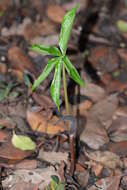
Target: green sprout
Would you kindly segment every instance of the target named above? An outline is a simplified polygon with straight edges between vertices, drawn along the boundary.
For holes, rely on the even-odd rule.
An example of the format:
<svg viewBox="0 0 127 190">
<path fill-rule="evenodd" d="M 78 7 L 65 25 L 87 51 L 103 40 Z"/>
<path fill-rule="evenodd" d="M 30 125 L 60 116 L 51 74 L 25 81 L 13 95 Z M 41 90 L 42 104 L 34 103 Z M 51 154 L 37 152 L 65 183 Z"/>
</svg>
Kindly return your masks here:
<svg viewBox="0 0 127 190">
<path fill-rule="evenodd" d="M 14 83 L 10 82 L 7 84 L 1 81 L 0 84 L 0 101 L 3 101 L 5 99 L 14 99 L 18 96 L 18 92 L 14 92 L 13 89 L 17 84 L 12 84 Z"/>
<path fill-rule="evenodd" d="M 49 185 L 45 190 L 64 190 L 65 189 L 65 185 L 61 183 L 58 177 L 54 175 L 55 176 L 51 176 L 51 181 Z"/>
<path fill-rule="evenodd" d="M 59 101 L 60 93 L 61 75 L 61 71 L 62 69 L 63 81 L 64 93 L 65 101 L 66 113 L 69 114 L 68 94 L 67 93 L 66 74 L 65 70 L 66 70 L 69 76 L 78 84 L 82 86 L 83 84 L 84 86 L 84 81 L 81 79 L 79 74 L 75 67 L 74 67 L 69 59 L 66 54 L 68 40 L 69 40 L 70 35 L 78 6 L 77 4 L 73 9 L 68 12 L 67 13 L 64 17 L 61 25 L 61 29 L 59 39 L 58 48 L 54 46 L 49 47 L 42 45 L 40 45 L 36 44 L 32 45 L 31 50 L 33 50 L 40 53 L 45 55 L 49 55 L 54 56 L 53 58 L 49 60 L 41 75 L 35 80 L 33 85 L 32 87 L 32 91 L 34 91 L 46 78 L 50 73 L 55 66 L 55 71 L 53 79 L 51 84 L 50 91 L 51 96 L 57 107 L 57 108 L 59 112 Z"/>
</svg>

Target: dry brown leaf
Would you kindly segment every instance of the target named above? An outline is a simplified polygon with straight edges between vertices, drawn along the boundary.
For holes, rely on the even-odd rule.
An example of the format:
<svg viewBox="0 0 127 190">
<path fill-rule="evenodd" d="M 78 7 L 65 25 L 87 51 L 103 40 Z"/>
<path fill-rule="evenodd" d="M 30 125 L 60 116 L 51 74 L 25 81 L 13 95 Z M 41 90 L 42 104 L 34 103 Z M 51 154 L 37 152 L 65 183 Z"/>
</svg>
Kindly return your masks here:
<svg viewBox="0 0 127 190">
<path fill-rule="evenodd" d="M 47 10 L 47 14 L 49 18 L 53 21 L 57 23 L 61 23 L 62 20 L 65 14 L 65 10 L 63 9 L 64 8 L 59 5 L 49 4 Z"/>
<path fill-rule="evenodd" d="M 85 127 L 84 125 L 84 131 L 82 132 L 80 136 L 80 140 L 87 144 L 89 147 L 95 150 L 99 149 L 100 147 L 109 142 L 109 137 L 108 139 L 107 133 L 103 126 L 102 126 L 100 122 L 99 122 L 95 119 L 92 120 L 88 119 L 86 125 Z M 85 123 L 84 124 L 85 126 Z"/>
<path fill-rule="evenodd" d="M 2 142 L 6 141 L 9 135 L 7 132 L 1 131 L 0 132 L 0 142 Z"/>
<path fill-rule="evenodd" d="M 115 69 L 119 67 L 118 66 L 120 61 L 120 59 L 118 55 L 115 50 L 109 47 L 101 46 L 100 47 L 96 47 L 92 49 L 89 57 L 89 60 L 94 68 L 98 71 L 102 73 L 111 72 Z"/>
<path fill-rule="evenodd" d="M 92 101 L 96 102 L 101 100 L 101 99 L 105 97 L 105 93 L 104 89 L 97 85 L 92 83 L 86 83 L 85 87 L 83 88 L 81 88 L 81 95 L 83 95 L 89 97 Z"/>
<path fill-rule="evenodd" d="M 39 36 L 46 36 L 44 35 L 48 36 L 46 35 L 56 34 L 56 28 L 54 24 L 50 22 L 45 20 L 46 21 L 44 21 L 40 23 L 28 23 L 24 28 L 24 35 L 26 39 L 26 40 L 30 41 Z"/>
<path fill-rule="evenodd" d="M 36 69 L 34 65 L 31 61 L 25 54 L 23 50 L 18 47 L 14 46 L 16 47 L 11 47 L 8 51 L 8 58 L 11 63 L 10 67 L 13 71 L 14 69 L 14 72 L 17 72 L 17 78 L 18 76 L 20 81 L 21 79 L 21 72 L 23 76 L 24 71 L 28 71 L 35 75 L 37 74 L 36 71 Z"/>
<path fill-rule="evenodd" d="M 109 136 L 110 139 L 115 142 L 126 141 L 127 139 L 127 117 L 121 117 L 117 118 L 116 120 L 114 120 L 112 124 L 108 130 Z"/>
<path fill-rule="evenodd" d="M 19 161 L 25 158 L 26 158 L 32 154 L 32 151 L 23 151 L 16 148 L 12 145 L 11 140 L 7 142 L 2 144 L 0 147 L 0 157 L 2 160 L 9 161 L 9 163 L 14 163 Z"/>
<path fill-rule="evenodd" d="M 120 156 L 127 156 L 127 141 L 123 141 L 119 142 L 114 142 L 116 143 L 110 142 L 108 145 L 108 150 L 111 151 Z"/>
<path fill-rule="evenodd" d="M 101 164 L 106 167 L 111 168 L 109 169 L 114 169 L 118 167 L 122 167 L 122 162 L 120 160 L 119 156 L 114 153 L 113 153 L 109 151 L 96 151 L 88 153 L 86 151 L 86 154 L 88 157 L 90 159 Z"/>
<path fill-rule="evenodd" d="M 103 168 L 102 164 L 97 164 L 99 163 L 95 164 L 96 165 L 92 166 L 92 172 L 96 175 L 94 176 L 99 176 L 101 173 Z"/>
<path fill-rule="evenodd" d="M 55 116 L 53 116 L 51 120 L 51 118 L 47 118 L 49 117 L 48 115 L 44 115 L 40 112 L 36 112 L 29 109 L 28 111 L 27 109 L 27 120 L 29 124 L 33 131 L 35 131 L 48 134 L 53 135 L 58 134 L 60 132 L 64 132 L 65 130 L 69 130 L 68 126 L 66 124 L 66 127 L 63 121 L 61 121 L 58 123 L 56 122 L 60 119 Z M 48 113 L 43 113 L 46 114 Z"/>
<path fill-rule="evenodd" d="M 7 65 L 6 64 L 0 63 L 0 73 L 5 74 L 7 71 Z"/>
</svg>

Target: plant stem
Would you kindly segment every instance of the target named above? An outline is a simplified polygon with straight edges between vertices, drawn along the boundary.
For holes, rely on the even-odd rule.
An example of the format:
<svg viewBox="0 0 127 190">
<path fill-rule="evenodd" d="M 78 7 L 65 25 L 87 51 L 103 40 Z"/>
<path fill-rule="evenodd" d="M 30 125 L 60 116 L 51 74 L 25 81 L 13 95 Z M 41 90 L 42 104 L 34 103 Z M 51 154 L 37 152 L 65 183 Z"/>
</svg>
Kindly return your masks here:
<svg viewBox="0 0 127 190">
<path fill-rule="evenodd" d="M 69 114 L 69 105 L 68 100 L 67 87 L 66 78 L 65 69 L 65 65 L 63 62 L 63 70 L 62 68 L 63 72 L 63 79 L 64 93 L 65 102 L 66 114 L 70 115 Z"/>
</svg>

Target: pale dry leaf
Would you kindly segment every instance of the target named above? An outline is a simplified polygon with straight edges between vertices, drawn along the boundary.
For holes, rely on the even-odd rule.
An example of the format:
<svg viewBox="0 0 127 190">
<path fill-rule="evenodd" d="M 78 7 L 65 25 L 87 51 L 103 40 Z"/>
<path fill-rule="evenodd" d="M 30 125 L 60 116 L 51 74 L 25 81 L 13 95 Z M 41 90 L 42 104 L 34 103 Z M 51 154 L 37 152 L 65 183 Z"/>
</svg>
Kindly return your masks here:
<svg viewBox="0 0 127 190">
<path fill-rule="evenodd" d="M 53 164 L 59 163 L 60 164 L 62 160 L 66 163 L 67 163 L 68 157 L 68 153 L 64 152 L 66 153 L 61 152 L 57 152 L 51 151 L 53 152 L 49 151 L 51 152 L 42 151 L 44 150 L 42 148 L 39 152 L 39 154 L 38 158 L 45 160 L 48 162 L 52 163 Z"/>
<path fill-rule="evenodd" d="M 96 151 L 88 153 L 86 151 L 86 155 L 87 155 L 89 159 L 94 160 L 94 161 L 102 164 L 102 165 L 111 169 L 114 169 L 118 167 L 122 167 L 122 162 L 120 160 L 119 156 L 109 151 Z"/>
<path fill-rule="evenodd" d="M 27 183 L 31 182 L 33 184 L 37 184 L 35 185 L 39 184 L 39 189 L 43 189 L 48 186 L 51 181 L 51 176 L 53 175 L 57 175 L 59 178 L 59 176 L 53 167 L 49 166 L 51 167 L 41 168 L 42 169 L 26 170 L 24 169 L 16 170 L 5 179 L 2 184 L 4 189 L 5 188 L 11 187 L 18 183 L 22 182 L 22 183 L 26 182 Z"/>
</svg>

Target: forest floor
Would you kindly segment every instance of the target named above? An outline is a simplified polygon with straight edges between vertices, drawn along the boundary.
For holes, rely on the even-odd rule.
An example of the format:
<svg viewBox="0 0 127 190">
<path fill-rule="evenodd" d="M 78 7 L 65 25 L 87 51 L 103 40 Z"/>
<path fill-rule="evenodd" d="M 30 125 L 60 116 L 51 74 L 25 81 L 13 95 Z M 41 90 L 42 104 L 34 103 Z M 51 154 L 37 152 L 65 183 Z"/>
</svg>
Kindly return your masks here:
<svg viewBox="0 0 127 190">
<path fill-rule="evenodd" d="M 1 0 L 0 3 L 0 190 L 61 190 L 65 189 L 72 190 L 127 190 L 127 0 L 80 0 L 76 1 L 48 0 Z M 74 7 L 78 1 L 79 6 L 69 42 L 67 52 L 70 59 L 79 72 L 85 83 L 84 87 L 78 87 L 67 75 L 67 82 L 69 98 L 69 104 L 70 114 L 66 116 L 64 100 L 63 84 L 60 89 L 61 107 L 60 105 L 61 115 L 60 117 L 55 106 L 50 96 L 50 85 L 53 77 L 53 73 L 39 86 L 35 92 L 31 93 L 31 85 L 35 79 L 39 76 L 47 63 L 49 56 L 44 56 L 30 50 L 30 46 L 33 44 L 57 45 L 61 22 L 66 12 Z M 14 133 L 17 135 L 23 135 L 31 138 L 36 144 L 36 149 L 33 151 L 24 151 L 14 147 L 12 143 L 12 137 Z M 54 184 L 59 185 L 56 189 Z"/>
</svg>

